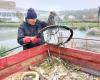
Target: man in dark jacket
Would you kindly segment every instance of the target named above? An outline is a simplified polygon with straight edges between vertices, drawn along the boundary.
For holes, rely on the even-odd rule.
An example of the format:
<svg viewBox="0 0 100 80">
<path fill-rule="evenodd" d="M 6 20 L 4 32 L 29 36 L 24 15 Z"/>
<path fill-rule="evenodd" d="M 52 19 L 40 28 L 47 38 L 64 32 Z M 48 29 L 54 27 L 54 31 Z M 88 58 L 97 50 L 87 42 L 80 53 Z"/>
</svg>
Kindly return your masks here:
<svg viewBox="0 0 100 80">
<path fill-rule="evenodd" d="M 25 19 L 26 21 L 21 24 L 18 30 L 18 38 L 17 39 L 19 44 L 22 45 L 23 45 L 23 49 L 27 49 L 40 45 L 44 43 L 44 39 L 43 36 L 39 36 L 41 37 L 37 38 L 38 31 L 47 26 L 47 23 L 42 21 L 40 21 L 37 19 L 37 15 L 35 11 L 33 11 L 35 10 L 31 8 L 29 9 L 28 9 L 26 18 Z"/>
</svg>

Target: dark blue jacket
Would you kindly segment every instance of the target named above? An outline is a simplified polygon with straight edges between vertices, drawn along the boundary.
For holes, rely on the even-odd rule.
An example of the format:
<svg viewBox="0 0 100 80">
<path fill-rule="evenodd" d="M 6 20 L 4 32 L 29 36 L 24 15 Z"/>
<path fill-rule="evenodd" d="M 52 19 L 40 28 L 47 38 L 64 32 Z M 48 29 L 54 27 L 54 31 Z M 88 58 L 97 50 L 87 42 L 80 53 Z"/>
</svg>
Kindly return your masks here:
<svg viewBox="0 0 100 80">
<path fill-rule="evenodd" d="M 35 25 L 31 25 L 26 22 L 23 22 L 20 26 L 18 30 L 18 36 L 17 40 L 20 45 L 21 45 L 25 44 L 23 42 L 23 38 L 26 36 L 37 36 L 38 32 L 38 31 L 47 26 L 47 24 L 48 23 L 44 22 L 37 20 L 36 24 Z M 34 47 L 40 45 L 44 43 L 44 39 L 43 36 L 40 36 L 41 41 L 40 42 L 35 44 L 31 43 L 28 44 L 23 46 L 23 49 L 26 49 Z"/>
</svg>

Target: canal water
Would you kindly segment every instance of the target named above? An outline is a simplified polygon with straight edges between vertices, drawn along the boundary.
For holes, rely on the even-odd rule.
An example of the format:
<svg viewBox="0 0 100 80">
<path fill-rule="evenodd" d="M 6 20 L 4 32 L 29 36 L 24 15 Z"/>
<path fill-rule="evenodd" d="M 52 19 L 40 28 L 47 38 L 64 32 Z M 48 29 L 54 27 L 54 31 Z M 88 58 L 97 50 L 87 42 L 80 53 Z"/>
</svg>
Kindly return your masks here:
<svg viewBox="0 0 100 80">
<path fill-rule="evenodd" d="M 5 27 L 1 27 L 0 30 L 0 46 L 6 47 L 13 48 L 19 45 L 17 42 L 17 34 L 18 28 L 11 28 Z M 74 36 L 72 37 L 77 38 L 85 38 L 96 39 L 100 39 L 100 37 L 96 36 L 98 37 L 94 36 L 88 36 L 86 35 L 86 31 L 84 31 L 74 30 Z"/>
</svg>

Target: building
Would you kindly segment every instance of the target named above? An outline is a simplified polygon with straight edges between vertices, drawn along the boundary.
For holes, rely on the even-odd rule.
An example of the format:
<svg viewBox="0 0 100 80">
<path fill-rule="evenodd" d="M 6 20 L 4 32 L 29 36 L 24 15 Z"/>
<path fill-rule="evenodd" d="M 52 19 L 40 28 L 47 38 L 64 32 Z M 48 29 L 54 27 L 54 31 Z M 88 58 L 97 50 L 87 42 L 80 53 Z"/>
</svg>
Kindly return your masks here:
<svg viewBox="0 0 100 80">
<path fill-rule="evenodd" d="M 0 0 L 0 8 L 7 9 L 12 9 L 16 8 L 16 3 L 13 1 L 8 1 Z"/>
<path fill-rule="evenodd" d="M 16 8 L 16 3 L 13 1 L 15 0 L 9 1 L 0 0 L 0 22 L 19 22 L 24 20 L 26 15 L 27 9 Z M 41 19 L 44 21 L 48 21 L 47 20 L 49 13 L 48 11 L 36 10 L 38 17 L 38 19 L 42 20 Z"/>
<path fill-rule="evenodd" d="M 22 20 L 22 18 L 26 17 L 25 16 L 26 10 L 16 8 L 16 3 L 13 1 L 4 1 L 0 0 L 0 21 L 3 22 L 18 22 Z"/>
</svg>

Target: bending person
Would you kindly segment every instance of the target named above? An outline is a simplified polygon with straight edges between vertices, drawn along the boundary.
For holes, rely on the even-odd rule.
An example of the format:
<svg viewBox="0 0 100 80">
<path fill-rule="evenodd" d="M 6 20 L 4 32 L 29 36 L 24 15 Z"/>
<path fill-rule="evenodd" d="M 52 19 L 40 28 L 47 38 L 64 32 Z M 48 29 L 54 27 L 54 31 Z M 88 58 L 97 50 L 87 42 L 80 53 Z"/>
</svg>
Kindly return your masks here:
<svg viewBox="0 0 100 80">
<path fill-rule="evenodd" d="M 47 23 L 39 20 L 37 19 L 37 15 L 34 9 L 30 8 L 29 10 L 28 8 L 26 19 L 25 17 L 25 22 L 23 22 L 20 26 L 18 30 L 18 38 L 17 39 L 19 44 L 22 45 L 23 45 L 23 49 L 28 49 L 34 47 L 35 47 L 44 43 L 44 39 L 43 36 L 39 36 L 41 37 L 37 38 L 38 31 L 43 28 L 47 26 Z"/>
</svg>

